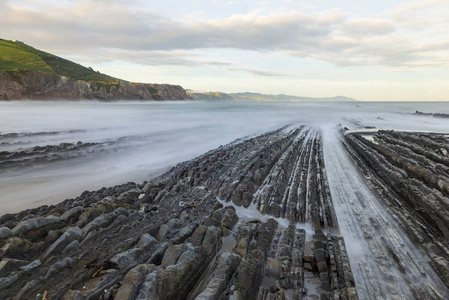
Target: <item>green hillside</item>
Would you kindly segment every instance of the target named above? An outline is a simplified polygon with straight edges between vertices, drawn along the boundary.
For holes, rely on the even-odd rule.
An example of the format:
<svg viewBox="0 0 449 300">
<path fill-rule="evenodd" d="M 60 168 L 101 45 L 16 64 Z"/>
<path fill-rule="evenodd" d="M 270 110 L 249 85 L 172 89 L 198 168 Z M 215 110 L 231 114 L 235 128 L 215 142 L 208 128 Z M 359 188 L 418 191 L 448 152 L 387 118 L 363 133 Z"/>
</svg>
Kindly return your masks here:
<svg viewBox="0 0 449 300">
<path fill-rule="evenodd" d="M 76 80 L 108 82 L 109 81 L 117 81 L 117 79 L 107 75 L 98 72 L 57 56 L 41 51 L 22 43 L 0 39 L 0 71 L 12 72 L 19 71 L 33 71 L 44 72 L 69 77 Z"/>
</svg>

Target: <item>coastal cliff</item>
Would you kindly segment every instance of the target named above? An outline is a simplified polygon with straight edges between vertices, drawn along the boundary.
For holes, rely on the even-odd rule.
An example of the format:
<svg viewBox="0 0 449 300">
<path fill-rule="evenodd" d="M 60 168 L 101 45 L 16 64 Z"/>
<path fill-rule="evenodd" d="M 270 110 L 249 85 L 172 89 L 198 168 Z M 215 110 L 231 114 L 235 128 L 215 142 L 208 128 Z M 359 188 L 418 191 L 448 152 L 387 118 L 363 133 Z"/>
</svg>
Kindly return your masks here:
<svg viewBox="0 0 449 300">
<path fill-rule="evenodd" d="M 36 100 L 57 100 L 61 99 L 74 100 L 103 100 L 107 101 L 114 100 L 181 100 L 190 98 L 182 87 L 178 85 L 131 83 L 122 81 L 92 82 L 77 80 L 67 77 L 48 73 L 31 71 L 18 71 L 6 72 L 0 71 L 0 100 L 21 100 L 25 99 Z"/>
<path fill-rule="evenodd" d="M 85 67 L 79 64 L 46 52 L 37 49 L 22 42 L 0 39 L 0 100 L 20 100 L 24 99 L 35 100 L 101 100 L 105 101 L 118 100 L 176 100 L 191 99 L 183 88 L 177 85 L 162 84 L 132 83 L 96 71 L 89 67 Z"/>
</svg>

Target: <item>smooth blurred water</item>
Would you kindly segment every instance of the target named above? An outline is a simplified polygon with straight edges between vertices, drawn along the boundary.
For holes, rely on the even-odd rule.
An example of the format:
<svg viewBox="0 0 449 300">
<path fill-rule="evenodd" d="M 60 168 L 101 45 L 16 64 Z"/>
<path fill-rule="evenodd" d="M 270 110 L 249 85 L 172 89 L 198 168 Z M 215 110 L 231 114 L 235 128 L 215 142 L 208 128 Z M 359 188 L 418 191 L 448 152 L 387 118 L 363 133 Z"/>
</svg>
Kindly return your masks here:
<svg viewBox="0 0 449 300">
<path fill-rule="evenodd" d="M 48 102 L 20 102 L 0 102 L 0 151 L 18 151 L 35 146 L 56 145 L 65 142 L 74 143 L 79 141 L 104 143 L 105 150 L 98 154 L 89 154 L 63 162 L 51 163 L 37 169 L 25 169 L 13 171 L 0 170 L 0 215 L 46 204 L 53 204 L 78 195 L 87 189 L 96 189 L 130 181 L 141 182 L 157 175 L 179 162 L 193 158 L 209 150 L 243 137 L 253 136 L 288 125 L 314 125 L 330 133 L 338 123 L 353 129 L 361 125 L 395 129 L 449 130 L 449 119 L 434 118 L 430 116 L 412 115 L 416 110 L 434 113 L 449 113 L 449 102 L 348 102 L 344 103 L 278 102 L 193 102 L 189 101 L 169 102 Z M 20 134 L 7 137 L 11 132 Z"/>
</svg>

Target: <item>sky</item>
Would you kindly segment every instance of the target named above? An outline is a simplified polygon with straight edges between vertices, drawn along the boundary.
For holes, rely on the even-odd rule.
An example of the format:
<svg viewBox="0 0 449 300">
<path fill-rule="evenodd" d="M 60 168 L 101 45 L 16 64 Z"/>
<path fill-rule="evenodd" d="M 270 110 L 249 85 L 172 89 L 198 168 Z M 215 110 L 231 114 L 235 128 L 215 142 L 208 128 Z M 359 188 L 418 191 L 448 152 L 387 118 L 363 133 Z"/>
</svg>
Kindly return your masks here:
<svg viewBox="0 0 449 300">
<path fill-rule="evenodd" d="M 325 0 L 303 1 L 284 0 L 272 1 L 173 0 L 155 1 L 129 0 L 0 0 L 0 38 L 20 40 L 36 48 L 77 62 L 106 74 L 129 81 L 138 82 L 179 84 L 188 89 L 203 91 L 238 92 L 255 92 L 271 94 L 285 94 L 309 97 L 329 97 L 341 95 L 367 101 L 449 101 L 449 0 L 424 0 L 412 1 L 390 0 L 335 1 Z"/>
</svg>

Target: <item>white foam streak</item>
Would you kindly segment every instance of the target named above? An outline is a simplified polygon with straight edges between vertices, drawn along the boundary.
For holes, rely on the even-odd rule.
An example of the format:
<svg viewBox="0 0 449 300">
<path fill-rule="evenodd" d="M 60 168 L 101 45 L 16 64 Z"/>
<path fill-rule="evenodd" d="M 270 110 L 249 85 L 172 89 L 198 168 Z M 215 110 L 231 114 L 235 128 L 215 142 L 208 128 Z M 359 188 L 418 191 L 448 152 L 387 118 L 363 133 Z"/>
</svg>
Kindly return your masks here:
<svg viewBox="0 0 449 300">
<path fill-rule="evenodd" d="M 224 205 L 222 207 L 229 207 L 231 206 L 235 208 L 237 216 L 238 216 L 240 221 L 249 221 L 258 220 L 262 222 L 262 223 L 266 223 L 269 219 L 273 219 L 277 222 L 280 227 L 286 228 L 290 225 L 290 221 L 286 218 L 274 217 L 270 215 L 263 214 L 257 209 L 257 205 L 253 202 L 246 208 L 243 206 L 239 206 L 231 202 L 227 202 L 216 197 L 217 201 Z M 295 228 L 305 230 L 308 235 L 314 234 L 314 231 L 312 225 L 308 223 L 295 223 Z"/>
</svg>

